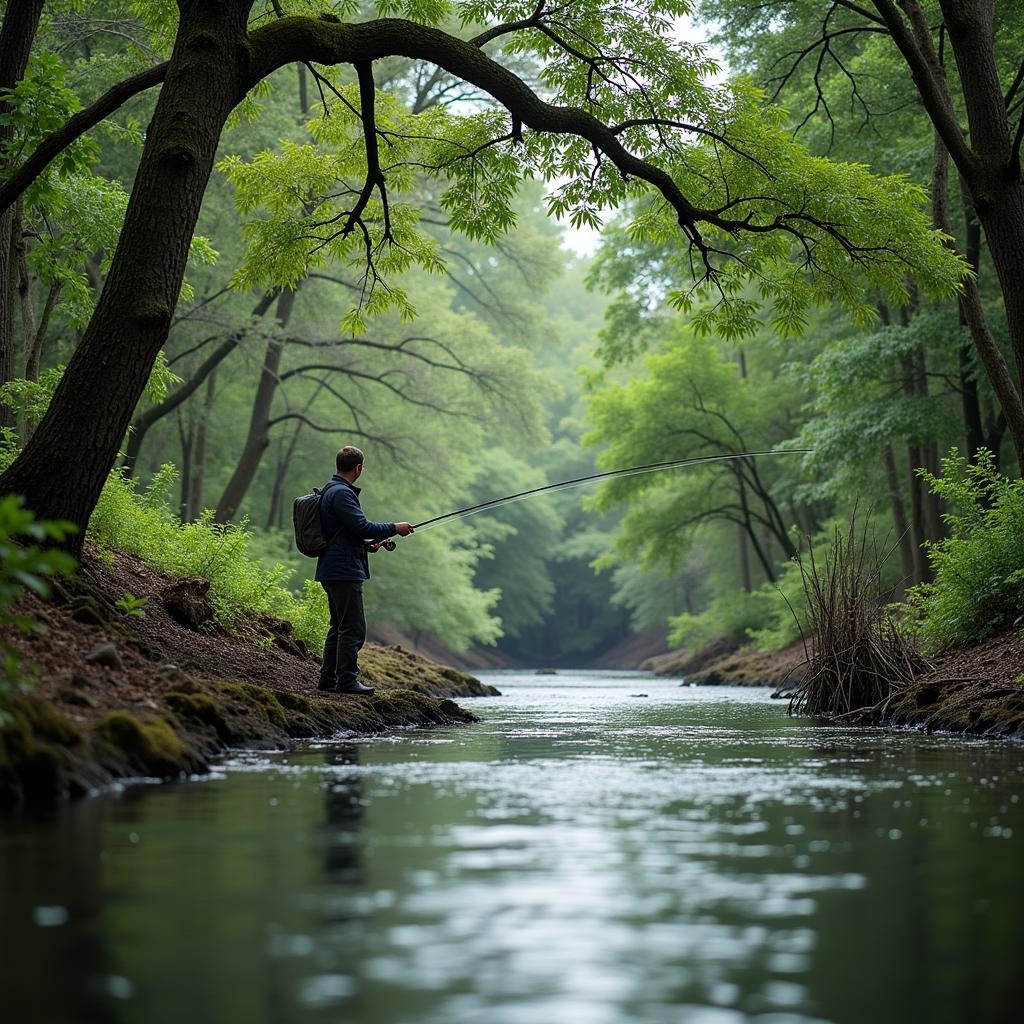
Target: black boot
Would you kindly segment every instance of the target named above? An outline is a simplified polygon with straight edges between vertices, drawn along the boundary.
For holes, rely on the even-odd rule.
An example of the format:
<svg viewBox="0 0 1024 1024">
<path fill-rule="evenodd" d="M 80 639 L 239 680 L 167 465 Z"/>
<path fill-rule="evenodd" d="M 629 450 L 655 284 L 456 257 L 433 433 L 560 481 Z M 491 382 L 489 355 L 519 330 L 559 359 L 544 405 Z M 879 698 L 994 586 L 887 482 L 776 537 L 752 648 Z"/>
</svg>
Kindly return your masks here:
<svg viewBox="0 0 1024 1024">
<path fill-rule="evenodd" d="M 369 696 L 375 692 L 373 687 L 365 685 L 357 680 L 352 681 L 352 682 L 335 687 L 332 692 L 343 694 L 351 694 Z"/>
</svg>

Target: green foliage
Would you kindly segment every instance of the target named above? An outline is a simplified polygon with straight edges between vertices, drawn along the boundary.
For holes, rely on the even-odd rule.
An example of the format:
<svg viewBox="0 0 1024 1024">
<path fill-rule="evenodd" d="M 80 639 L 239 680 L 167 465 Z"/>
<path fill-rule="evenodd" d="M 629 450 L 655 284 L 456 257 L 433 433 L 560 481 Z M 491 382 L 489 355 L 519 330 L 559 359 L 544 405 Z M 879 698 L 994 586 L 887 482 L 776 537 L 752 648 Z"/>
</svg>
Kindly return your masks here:
<svg viewBox="0 0 1024 1024">
<path fill-rule="evenodd" d="M 996 471 L 990 453 L 982 450 L 973 466 L 954 448 L 949 457 L 943 460 L 941 477 L 921 472 L 931 489 L 949 503 L 953 511 L 945 516 L 951 535 L 929 546 L 928 553 L 934 582 L 917 586 L 908 594 L 911 620 L 929 650 L 938 650 L 977 641 L 1024 620 L 1024 479 L 1011 480 Z"/>
<path fill-rule="evenodd" d="M 486 522 L 478 522 L 477 529 L 486 532 L 492 554 L 478 564 L 475 583 L 485 590 L 498 591 L 501 596 L 496 609 L 505 635 L 519 637 L 530 628 L 540 626 L 551 611 L 554 588 L 547 565 L 562 537 L 565 523 L 549 499 L 541 498 L 511 505 L 488 514 Z M 547 482 L 537 467 L 528 465 L 499 448 L 488 453 L 482 461 L 482 471 L 474 482 L 471 501 L 476 502 L 543 485 Z M 450 542 L 459 543 L 457 525 Z"/>
<path fill-rule="evenodd" d="M 88 537 L 102 550 L 131 553 L 168 576 L 202 576 L 211 582 L 209 597 L 221 624 L 231 629 L 246 619 L 263 614 L 285 617 L 292 611 L 292 597 L 283 585 L 288 575 L 281 565 L 267 569 L 249 556 L 249 534 L 245 524 L 218 526 L 209 512 L 193 523 L 181 524 L 170 511 L 162 495 L 174 480 L 175 468 L 166 465 L 144 492 L 138 492 L 133 483 L 115 472 L 109 477 L 89 525 Z"/>
<path fill-rule="evenodd" d="M 62 366 L 48 368 L 41 371 L 37 383 L 20 377 L 0 385 L 0 401 L 25 418 L 30 425 L 35 426 L 43 418 L 66 367 Z"/>
<path fill-rule="evenodd" d="M 148 603 L 148 597 L 137 597 L 128 591 L 124 596 L 116 601 L 115 605 L 126 617 L 133 618 L 145 618 L 145 609 Z"/>
<path fill-rule="evenodd" d="M 695 653 L 708 643 L 721 637 L 738 644 L 748 642 L 751 630 L 766 628 L 770 619 L 770 611 L 760 592 L 751 593 L 739 590 L 713 598 L 700 614 L 683 613 L 668 620 L 670 626 L 669 643 L 673 646 L 682 646 Z"/>
<path fill-rule="evenodd" d="M 46 598 L 50 593 L 49 577 L 73 571 L 77 564 L 73 557 L 49 545 L 61 542 L 73 532 L 76 528 L 69 523 L 37 521 L 31 511 L 24 508 L 18 495 L 8 495 L 0 499 L 0 630 L 11 628 L 27 630 L 33 627 L 31 620 L 12 611 L 11 607 L 27 590 Z M 24 682 L 20 661 L 15 653 L 0 640 L 0 724 L 3 719 L 2 702 L 12 689 Z"/>
<path fill-rule="evenodd" d="M 693 652 L 716 638 L 723 637 L 736 644 L 750 643 L 759 649 L 768 650 L 788 645 L 798 639 L 807 622 L 803 586 L 798 564 L 792 560 L 784 564 L 775 583 L 765 583 L 750 592 L 732 588 L 713 598 L 699 614 L 683 614 L 669 618 L 669 643 L 674 646 L 682 646 Z"/>
<path fill-rule="evenodd" d="M 43 417 L 64 374 L 66 366 L 59 365 L 41 370 L 38 381 L 34 382 L 23 378 L 16 378 L 0 385 L 0 401 L 25 418 L 30 426 L 35 426 Z M 163 400 L 172 386 L 181 382 L 182 378 L 172 372 L 169 368 L 165 352 L 161 351 L 158 355 L 144 392 L 145 397 L 155 403 Z"/>
</svg>

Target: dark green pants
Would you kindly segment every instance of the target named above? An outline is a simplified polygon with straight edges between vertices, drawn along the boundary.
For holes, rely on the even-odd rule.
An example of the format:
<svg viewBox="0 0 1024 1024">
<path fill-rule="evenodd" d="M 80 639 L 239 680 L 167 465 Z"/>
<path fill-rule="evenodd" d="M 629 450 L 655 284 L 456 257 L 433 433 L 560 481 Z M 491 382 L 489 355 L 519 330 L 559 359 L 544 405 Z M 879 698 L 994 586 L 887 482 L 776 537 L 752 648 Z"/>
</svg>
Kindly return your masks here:
<svg viewBox="0 0 1024 1024">
<path fill-rule="evenodd" d="M 326 641 L 318 686 L 322 689 L 346 688 L 358 680 L 358 654 L 365 641 L 366 631 L 361 581 L 321 581 L 327 595 L 330 609 L 330 626 Z"/>
</svg>

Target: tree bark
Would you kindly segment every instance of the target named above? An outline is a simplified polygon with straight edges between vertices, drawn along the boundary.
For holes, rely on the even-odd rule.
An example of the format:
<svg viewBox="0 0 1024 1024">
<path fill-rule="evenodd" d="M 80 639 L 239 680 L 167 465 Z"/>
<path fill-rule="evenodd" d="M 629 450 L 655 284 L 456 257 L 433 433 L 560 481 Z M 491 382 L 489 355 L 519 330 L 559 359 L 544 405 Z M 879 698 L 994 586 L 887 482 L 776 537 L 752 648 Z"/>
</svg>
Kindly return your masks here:
<svg viewBox="0 0 1024 1024">
<path fill-rule="evenodd" d="M 0 213 L 0 385 L 16 376 L 16 354 L 14 324 L 14 299 L 18 279 L 17 255 L 20 238 L 14 238 L 16 218 L 15 210 L 10 205 Z M 43 0 L 20 0 L 7 3 L 0 33 L 0 89 L 9 90 L 16 86 L 24 76 L 43 7 Z M 0 149 L 6 149 L 14 137 L 13 125 L 0 121 Z M 15 413 L 8 406 L 0 404 L 0 427 L 14 427 Z M 0 114 L 8 114 L 11 105 L 0 102 Z M 0 172 L 6 173 L 6 160 L 0 162 Z"/>
<path fill-rule="evenodd" d="M 989 0 L 940 0 L 946 28 L 961 80 L 974 163 L 965 175 L 975 210 L 981 222 L 1004 300 L 1004 305 L 1018 376 L 1018 391 L 1024 393 L 1024 283 L 1021 276 L 1021 255 L 1024 250 L 1024 185 L 1021 178 L 1020 157 L 1011 140 L 1008 117 L 994 51 L 994 4 Z"/>
<path fill-rule="evenodd" d="M 18 304 L 20 310 L 22 349 L 27 354 L 34 342 L 37 330 L 35 311 L 34 281 L 28 263 L 28 249 L 25 231 L 24 208 L 21 202 L 16 204 L 12 239 L 16 256 L 16 266 L 11 268 L 16 273 Z"/>
<path fill-rule="evenodd" d="M 962 329 L 958 352 L 958 371 L 965 431 L 965 451 L 970 462 L 976 462 L 979 449 L 985 445 L 985 436 L 979 391 L 973 370 L 966 312 L 964 308 L 966 295 L 958 301 L 958 313 Z M 977 295 L 980 264 L 981 231 L 980 225 L 970 206 L 967 196 L 962 194 L 965 226 L 965 256 L 974 275 L 975 291 Z M 987 319 L 982 309 L 979 316 L 988 331 Z"/>
<path fill-rule="evenodd" d="M 1019 164 L 1010 141 L 1007 115 L 994 56 L 992 28 L 993 6 L 990 0 L 940 0 L 947 36 L 959 70 L 972 144 L 966 145 L 951 97 L 945 71 L 932 42 L 928 20 L 918 0 L 900 0 L 906 21 L 891 0 L 874 0 L 874 4 L 908 67 L 938 137 L 960 173 L 962 188 L 980 219 L 1001 287 L 1018 378 L 1015 382 L 985 317 L 976 280 L 969 278 L 964 282 L 960 308 L 987 375 L 1003 409 L 1020 471 L 1024 473 L 1024 403 L 1021 386 L 1024 363 L 1024 285 L 1020 273 L 1020 255 L 1024 250 L 1024 201 Z M 952 236 L 947 209 L 945 223 L 936 225 Z"/>
<path fill-rule="evenodd" d="M 251 485 L 269 442 L 270 413 L 280 380 L 280 364 L 285 342 L 282 336 L 270 338 L 267 347 L 251 415 L 249 429 L 241 456 L 216 508 L 215 522 L 226 523 L 234 518 Z M 296 290 L 284 288 L 279 295 L 276 316 L 282 331 L 287 325 L 294 307 Z"/>
<path fill-rule="evenodd" d="M 901 590 L 905 588 L 905 584 L 915 578 L 915 569 L 914 552 L 903 497 L 901 492 L 895 459 L 891 445 L 885 445 L 882 455 L 889 494 L 897 547 L 899 552 L 902 578 Z"/>
<path fill-rule="evenodd" d="M 80 551 L 84 530 L 167 334 L 182 282 L 190 242 L 224 122 L 244 90 L 248 71 L 244 39 L 249 3 L 240 0 L 206 3 L 195 0 L 179 0 L 179 27 L 165 81 L 149 128 L 119 241 L 95 311 L 48 410 L 28 445 L 0 479 L 0 493 L 22 493 L 28 506 L 41 517 L 69 520 L 81 529 L 69 546 Z"/>
</svg>

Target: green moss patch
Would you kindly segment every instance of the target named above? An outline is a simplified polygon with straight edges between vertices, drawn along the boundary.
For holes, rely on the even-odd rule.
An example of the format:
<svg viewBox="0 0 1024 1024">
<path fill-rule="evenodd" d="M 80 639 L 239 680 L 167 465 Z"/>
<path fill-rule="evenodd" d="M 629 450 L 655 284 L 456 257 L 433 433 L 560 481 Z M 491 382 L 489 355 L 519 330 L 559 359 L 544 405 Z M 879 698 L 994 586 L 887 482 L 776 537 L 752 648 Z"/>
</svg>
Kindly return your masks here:
<svg viewBox="0 0 1024 1024">
<path fill-rule="evenodd" d="M 164 778 L 177 776 L 190 769 L 192 760 L 182 741 L 166 720 L 158 718 L 140 719 L 124 711 L 114 711 L 107 714 L 95 727 L 94 734 L 102 758 L 111 760 L 117 768 L 124 765 L 144 775 Z"/>
</svg>

